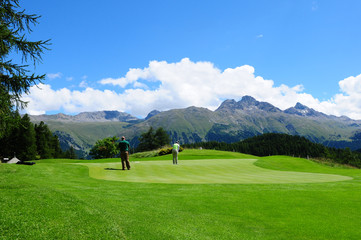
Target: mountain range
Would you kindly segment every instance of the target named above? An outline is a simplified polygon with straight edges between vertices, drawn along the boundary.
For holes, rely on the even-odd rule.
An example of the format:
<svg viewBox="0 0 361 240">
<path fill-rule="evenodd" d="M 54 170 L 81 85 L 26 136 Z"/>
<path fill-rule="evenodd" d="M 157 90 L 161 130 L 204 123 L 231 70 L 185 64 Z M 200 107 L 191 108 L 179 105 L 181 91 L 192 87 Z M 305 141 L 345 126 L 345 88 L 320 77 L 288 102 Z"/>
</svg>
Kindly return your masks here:
<svg viewBox="0 0 361 240">
<path fill-rule="evenodd" d="M 155 129 L 162 127 L 169 133 L 172 141 L 179 140 L 183 143 L 189 143 L 203 141 L 213 141 L 234 142 L 265 133 L 284 133 L 303 136 L 314 142 L 323 144 L 327 146 L 341 148 L 348 147 L 354 150 L 361 148 L 361 121 L 351 119 L 345 116 L 339 117 L 324 114 L 299 103 L 292 107 L 285 110 L 280 109 L 267 102 L 260 102 L 250 96 L 244 96 L 240 101 L 226 100 L 214 111 L 204 108 L 194 106 L 182 109 L 174 109 L 162 112 L 155 110 L 149 113 L 145 119 L 140 119 L 125 112 L 113 111 L 84 112 L 74 116 L 64 114 L 29 116 L 33 122 L 44 121 L 59 138 L 62 148 L 66 149 L 72 146 L 80 152 L 86 153 L 94 145 L 97 140 L 111 136 L 126 136 L 134 148 L 138 144 L 140 134 L 147 131 L 151 126 Z"/>
</svg>

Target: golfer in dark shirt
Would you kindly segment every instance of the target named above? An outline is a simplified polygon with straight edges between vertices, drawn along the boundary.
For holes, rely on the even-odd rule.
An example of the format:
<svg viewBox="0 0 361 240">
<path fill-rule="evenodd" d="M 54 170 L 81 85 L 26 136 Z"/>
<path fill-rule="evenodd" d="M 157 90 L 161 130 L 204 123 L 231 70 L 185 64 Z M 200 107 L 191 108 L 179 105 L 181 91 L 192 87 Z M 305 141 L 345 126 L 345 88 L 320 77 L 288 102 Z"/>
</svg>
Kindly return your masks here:
<svg viewBox="0 0 361 240">
<path fill-rule="evenodd" d="M 122 135 L 121 140 L 119 143 L 120 154 L 121 154 L 122 169 L 123 169 L 124 171 L 126 166 L 128 170 L 130 170 L 129 153 L 130 145 L 128 141 L 126 141 L 124 135 L 123 137 Z"/>
</svg>

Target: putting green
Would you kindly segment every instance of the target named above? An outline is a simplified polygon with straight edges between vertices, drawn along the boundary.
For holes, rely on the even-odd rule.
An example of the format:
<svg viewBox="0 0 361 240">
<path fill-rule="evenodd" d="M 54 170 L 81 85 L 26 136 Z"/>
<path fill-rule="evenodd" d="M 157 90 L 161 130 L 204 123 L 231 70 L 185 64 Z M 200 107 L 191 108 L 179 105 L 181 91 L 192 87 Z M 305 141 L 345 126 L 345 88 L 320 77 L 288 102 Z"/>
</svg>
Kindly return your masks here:
<svg viewBox="0 0 361 240">
<path fill-rule="evenodd" d="M 121 163 L 78 163 L 89 167 L 89 176 L 98 179 L 117 181 L 130 182 L 163 183 L 178 184 L 214 184 L 218 183 L 235 184 L 260 184 L 283 183 L 306 183 L 329 182 L 351 180 L 351 177 L 331 174 L 325 174 L 301 172 L 281 171 L 271 170 L 258 167 L 253 164 L 257 159 L 216 159 L 211 160 L 193 160 L 181 161 L 179 165 L 173 165 L 171 161 L 151 161 L 131 162 L 132 169 L 129 171 L 121 171 Z"/>
</svg>

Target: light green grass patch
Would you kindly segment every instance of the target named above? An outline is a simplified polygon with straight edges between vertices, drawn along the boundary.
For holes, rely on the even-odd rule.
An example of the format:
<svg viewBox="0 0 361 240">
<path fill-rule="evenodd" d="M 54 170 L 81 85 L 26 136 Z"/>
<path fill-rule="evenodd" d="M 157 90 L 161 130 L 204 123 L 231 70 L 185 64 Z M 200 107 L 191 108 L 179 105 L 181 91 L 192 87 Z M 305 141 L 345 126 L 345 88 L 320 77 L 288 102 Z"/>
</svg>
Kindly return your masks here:
<svg viewBox="0 0 361 240">
<path fill-rule="evenodd" d="M 78 163 L 89 167 L 89 175 L 93 178 L 107 180 L 129 182 L 161 183 L 178 184 L 268 184 L 291 183 L 312 183 L 331 182 L 351 180 L 351 177 L 331 174 L 285 171 L 280 171 L 262 168 L 255 165 L 256 159 L 211 159 L 207 160 L 201 160 L 181 161 L 179 165 L 174 165 L 169 161 L 140 161 L 132 162 L 132 169 L 128 171 L 121 170 L 121 163 Z"/>
</svg>

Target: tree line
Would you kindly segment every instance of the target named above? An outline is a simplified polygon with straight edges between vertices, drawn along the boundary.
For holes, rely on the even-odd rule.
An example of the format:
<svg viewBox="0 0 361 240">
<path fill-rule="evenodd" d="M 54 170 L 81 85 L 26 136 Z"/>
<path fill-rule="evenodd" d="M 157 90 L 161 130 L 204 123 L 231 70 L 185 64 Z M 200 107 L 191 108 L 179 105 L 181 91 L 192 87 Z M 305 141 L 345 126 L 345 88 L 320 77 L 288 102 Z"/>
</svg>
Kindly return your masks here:
<svg viewBox="0 0 361 240">
<path fill-rule="evenodd" d="M 12 158 L 15 154 L 18 159 L 23 161 L 41 159 L 64 158 L 77 158 L 74 149 L 70 149 L 65 152 L 61 149 L 58 137 L 52 133 L 44 122 L 40 122 L 39 124 L 34 124 L 30 121 L 30 117 L 26 114 L 21 117 L 19 113 L 15 111 L 12 115 L 11 121 L 7 121 L 7 126 L 0 138 L 0 158 Z"/>
<path fill-rule="evenodd" d="M 161 127 L 155 130 L 151 126 L 148 131 L 141 134 L 139 138 L 139 142 L 138 146 L 134 149 L 131 150 L 134 152 L 138 152 L 149 151 L 157 149 L 170 144 L 170 137 L 168 133 Z M 107 158 L 111 158 L 119 156 L 119 151 L 118 144 L 119 138 L 115 136 L 98 140 L 92 148 L 89 153 L 94 159 Z"/>
<path fill-rule="evenodd" d="M 213 149 L 227 151 L 233 151 L 248 154 L 259 156 L 279 155 L 283 155 L 306 158 L 325 159 L 336 163 L 345 164 L 361 168 L 361 152 L 351 151 L 349 148 L 341 149 L 327 147 L 321 144 L 313 143 L 304 137 L 285 134 L 273 133 L 267 133 L 265 134 L 253 137 L 238 142 L 232 143 L 218 142 L 214 141 L 208 142 L 201 142 L 190 144 L 185 144 L 184 147 L 191 148 L 196 148 Z"/>
</svg>

